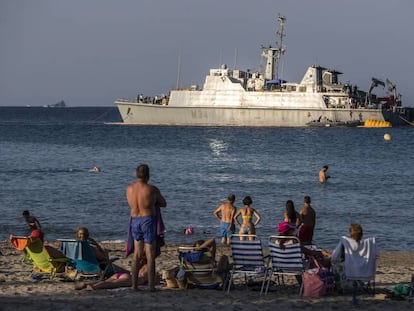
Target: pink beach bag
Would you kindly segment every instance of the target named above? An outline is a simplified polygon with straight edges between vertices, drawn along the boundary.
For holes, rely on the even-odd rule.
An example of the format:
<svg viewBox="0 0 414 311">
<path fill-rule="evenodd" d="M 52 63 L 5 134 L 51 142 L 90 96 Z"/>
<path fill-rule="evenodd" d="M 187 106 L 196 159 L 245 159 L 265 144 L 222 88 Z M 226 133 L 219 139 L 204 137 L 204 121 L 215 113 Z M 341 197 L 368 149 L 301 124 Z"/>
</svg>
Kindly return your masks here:
<svg viewBox="0 0 414 311">
<path fill-rule="evenodd" d="M 316 268 L 306 270 L 304 273 L 304 280 L 303 278 L 304 286 L 304 297 L 320 297 L 332 293 L 334 288 L 334 279 L 333 274 L 330 270 L 323 268 L 322 269 L 316 259 L 312 257 L 311 259 L 316 267 Z"/>
</svg>

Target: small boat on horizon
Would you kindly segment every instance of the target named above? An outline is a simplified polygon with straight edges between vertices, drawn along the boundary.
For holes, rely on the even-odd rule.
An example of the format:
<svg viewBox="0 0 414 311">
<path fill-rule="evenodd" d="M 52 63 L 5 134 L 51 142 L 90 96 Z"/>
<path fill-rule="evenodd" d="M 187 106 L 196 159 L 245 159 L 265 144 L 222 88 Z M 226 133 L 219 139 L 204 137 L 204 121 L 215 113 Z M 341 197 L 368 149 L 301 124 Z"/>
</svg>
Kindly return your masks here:
<svg viewBox="0 0 414 311">
<path fill-rule="evenodd" d="M 62 100 L 54 104 L 50 104 L 46 106 L 49 108 L 65 108 L 66 106 L 66 104 L 64 100 Z"/>
</svg>

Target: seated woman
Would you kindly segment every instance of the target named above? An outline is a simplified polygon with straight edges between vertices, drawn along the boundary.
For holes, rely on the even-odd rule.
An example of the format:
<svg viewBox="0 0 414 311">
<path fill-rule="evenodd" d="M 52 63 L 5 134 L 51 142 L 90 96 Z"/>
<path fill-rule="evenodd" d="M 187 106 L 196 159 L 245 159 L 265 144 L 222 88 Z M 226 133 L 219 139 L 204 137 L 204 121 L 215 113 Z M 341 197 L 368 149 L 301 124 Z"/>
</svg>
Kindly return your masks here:
<svg viewBox="0 0 414 311">
<path fill-rule="evenodd" d="M 374 238 L 367 238 L 363 239 L 363 230 L 361 224 L 350 224 L 349 231 L 349 237 L 343 236 L 335 248 L 332 253 L 327 251 L 322 251 L 322 254 L 332 262 L 333 271 L 336 276 L 337 283 L 336 286 L 341 291 L 355 290 L 355 285 L 363 285 L 364 282 L 368 282 L 366 286 L 370 286 L 370 281 L 374 279 L 376 271 L 376 261 L 379 255 L 379 252 Z M 356 279 L 363 282 L 354 282 Z"/>
<path fill-rule="evenodd" d="M 356 223 L 350 224 L 349 233 L 350 239 L 345 237 L 341 238 L 341 239 L 335 248 L 332 252 L 322 250 L 322 254 L 327 258 L 333 263 L 339 263 L 345 261 L 345 248 L 344 244 L 343 239 L 347 239 L 353 245 L 348 245 L 351 247 L 358 248 L 361 243 L 363 235 L 363 230 L 361 225 Z M 376 257 L 378 254 L 376 248 L 375 250 L 376 252 L 373 257 Z"/>
<path fill-rule="evenodd" d="M 91 237 L 90 236 L 88 228 L 84 227 L 79 227 L 77 230 L 76 235 L 76 239 L 79 240 L 84 241 L 88 241 L 95 253 L 96 259 L 101 262 L 104 261 L 108 260 L 108 254 L 106 250 L 105 250 Z"/>
<path fill-rule="evenodd" d="M 75 283 L 75 290 L 88 289 L 92 290 L 105 289 L 110 289 L 124 287 L 132 287 L 132 280 L 131 273 L 125 269 L 119 268 L 120 272 L 117 272 L 107 279 L 105 280 L 87 283 L 83 282 L 79 282 Z M 148 267 L 146 262 L 142 266 L 138 273 L 138 285 L 144 285 L 148 283 Z M 158 285 L 159 279 L 155 281 Z M 145 261 L 147 260 L 144 258 Z"/>
<path fill-rule="evenodd" d="M 319 264 L 325 267 L 329 268 L 331 264 L 330 262 L 330 258 L 327 258 L 324 254 L 325 251 L 311 249 L 307 247 L 301 243 L 301 249 L 302 253 L 306 256 L 313 256 L 317 260 Z M 289 236 L 296 237 L 297 230 L 296 229 L 296 225 L 286 221 L 283 221 L 278 224 L 279 235 L 284 236 Z M 284 244 L 291 243 L 296 243 L 299 241 L 293 238 L 289 240 L 287 239 L 281 239 L 278 241 L 281 249 L 284 249 Z"/>
</svg>

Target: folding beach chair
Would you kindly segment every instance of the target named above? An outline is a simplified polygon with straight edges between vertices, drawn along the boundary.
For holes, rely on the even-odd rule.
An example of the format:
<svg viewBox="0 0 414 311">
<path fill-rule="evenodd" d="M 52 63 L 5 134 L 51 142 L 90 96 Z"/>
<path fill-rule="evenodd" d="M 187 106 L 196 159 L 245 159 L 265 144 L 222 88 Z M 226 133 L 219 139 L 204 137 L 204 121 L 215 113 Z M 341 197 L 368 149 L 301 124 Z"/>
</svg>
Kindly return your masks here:
<svg viewBox="0 0 414 311">
<path fill-rule="evenodd" d="M 215 261 L 209 253 L 207 249 L 200 250 L 199 248 L 187 246 L 179 246 L 178 250 L 180 263 L 180 269 L 184 270 L 185 274 L 185 287 L 187 288 L 188 284 L 192 284 L 194 287 L 208 289 L 214 289 L 219 287 L 223 282 L 223 280 L 218 274 Z"/>
<path fill-rule="evenodd" d="M 365 290 L 369 290 L 372 289 L 372 293 L 375 294 L 376 263 L 379 256 L 379 251 L 377 246 L 375 237 L 366 238 L 357 243 L 353 238 L 342 236 L 338 245 L 334 251 L 332 257 L 333 265 L 337 262 L 341 254 L 344 254 L 344 265 L 346 280 L 352 281 L 353 287 L 352 293 L 354 303 L 356 300 L 356 293 L 361 282 Z"/>
<path fill-rule="evenodd" d="M 60 244 L 60 250 L 70 259 L 73 266 L 76 269 L 74 275 L 70 276 L 75 279 L 86 278 L 95 278 L 104 279 L 109 273 L 113 272 L 112 260 L 107 259 L 101 262 L 97 260 L 94 249 L 87 240 L 63 239 L 57 239 Z"/>
<path fill-rule="evenodd" d="M 304 265 L 300 242 L 298 238 L 291 236 L 269 236 L 269 252 L 270 257 L 268 269 L 266 269 L 266 276 L 264 280 L 261 293 L 267 294 L 272 277 L 276 276 L 277 282 L 279 286 L 284 286 L 284 276 L 288 276 L 303 277 L 304 269 Z M 299 295 L 302 295 L 303 285 L 303 281 L 300 286 Z M 284 240 L 282 248 L 280 242 Z"/>
<path fill-rule="evenodd" d="M 54 278 L 57 273 L 63 273 L 65 270 L 65 264 L 69 258 L 64 257 L 58 258 L 52 258 L 44 247 L 43 242 L 39 239 L 32 241 L 29 237 L 14 236 L 10 236 L 10 242 L 15 248 L 24 252 L 25 256 L 24 260 L 28 260 L 33 266 L 32 275 L 36 273 L 43 273 L 48 274 L 50 278 Z"/>
<path fill-rule="evenodd" d="M 231 236 L 230 241 L 231 256 L 233 261 L 232 268 L 229 272 L 229 279 L 227 292 L 230 292 L 231 287 L 234 282 L 234 277 L 239 274 L 244 276 L 244 283 L 247 289 L 248 280 L 247 276 L 252 277 L 264 278 L 266 266 L 261 241 L 257 235 L 243 235 L 235 234 Z M 240 238 L 245 238 L 245 240 L 240 240 Z"/>
</svg>

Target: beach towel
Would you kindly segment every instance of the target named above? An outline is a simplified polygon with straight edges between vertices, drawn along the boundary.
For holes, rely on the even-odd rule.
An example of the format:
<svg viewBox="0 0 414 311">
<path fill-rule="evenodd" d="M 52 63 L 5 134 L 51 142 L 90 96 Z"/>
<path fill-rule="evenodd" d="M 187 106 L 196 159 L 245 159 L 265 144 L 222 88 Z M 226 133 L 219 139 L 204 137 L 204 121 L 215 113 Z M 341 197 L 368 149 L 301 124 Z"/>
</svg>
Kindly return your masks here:
<svg viewBox="0 0 414 311">
<path fill-rule="evenodd" d="M 98 261 L 95 254 L 94 250 L 88 241 L 74 240 L 61 240 L 60 246 L 60 250 L 69 258 L 73 261 L 74 265 L 78 271 L 83 273 L 92 274 L 100 273 L 101 269 Z"/>
<path fill-rule="evenodd" d="M 374 278 L 376 271 L 376 261 L 379 255 L 379 252 L 374 237 L 364 239 L 358 242 L 351 238 L 343 236 L 332 254 L 332 263 L 339 262 L 343 251 L 345 255 L 345 261 L 344 261 L 346 277 L 349 279 L 356 280 L 368 281 Z"/>
</svg>

